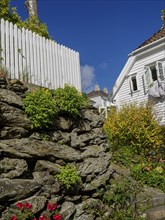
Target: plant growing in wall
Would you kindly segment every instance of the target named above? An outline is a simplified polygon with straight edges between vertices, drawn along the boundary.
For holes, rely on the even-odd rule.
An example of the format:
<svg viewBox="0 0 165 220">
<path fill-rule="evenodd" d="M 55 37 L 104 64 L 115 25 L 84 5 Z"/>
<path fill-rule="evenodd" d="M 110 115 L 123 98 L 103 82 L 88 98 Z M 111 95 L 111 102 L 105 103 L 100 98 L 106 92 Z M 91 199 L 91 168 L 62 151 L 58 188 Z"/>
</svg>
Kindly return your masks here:
<svg viewBox="0 0 165 220">
<path fill-rule="evenodd" d="M 60 170 L 60 173 L 55 176 L 66 188 L 66 189 L 70 189 L 72 186 L 76 186 L 75 185 L 80 183 L 81 181 L 81 177 L 80 177 L 76 168 L 76 167 L 70 164 L 65 165 L 67 166 L 62 166 Z"/>
<path fill-rule="evenodd" d="M 56 108 L 55 101 L 52 97 L 52 95 L 48 89 L 41 88 L 33 91 L 26 96 L 23 101 L 25 111 L 31 120 L 33 125 L 33 128 L 47 128 L 52 125 L 57 114 L 57 110 Z"/>
<path fill-rule="evenodd" d="M 80 116 L 80 110 L 88 106 L 88 99 L 74 87 L 73 86 L 65 85 L 64 88 L 59 88 L 55 90 L 52 91 L 53 96 L 55 100 L 56 105 L 59 113 L 64 113 L 69 115 L 75 118 L 79 116 Z"/>
</svg>

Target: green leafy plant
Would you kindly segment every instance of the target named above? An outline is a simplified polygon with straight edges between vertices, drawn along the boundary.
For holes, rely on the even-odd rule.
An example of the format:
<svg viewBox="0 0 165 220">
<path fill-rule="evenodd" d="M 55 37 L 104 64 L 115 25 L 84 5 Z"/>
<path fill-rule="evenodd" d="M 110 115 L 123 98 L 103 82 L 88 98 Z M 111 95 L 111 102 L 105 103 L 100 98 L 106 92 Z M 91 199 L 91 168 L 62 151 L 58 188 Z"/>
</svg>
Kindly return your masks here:
<svg viewBox="0 0 165 220">
<path fill-rule="evenodd" d="M 150 151 L 155 151 L 155 154 L 158 154 L 160 148 L 163 144 L 163 139 L 162 128 L 156 120 L 154 116 L 152 108 L 149 104 L 143 105 L 144 104 L 139 105 L 135 104 L 123 105 L 119 111 L 113 109 L 111 110 L 107 119 L 104 124 L 104 130 L 106 133 L 111 144 L 112 151 L 115 151 L 123 147 L 127 147 L 131 149 L 132 153 L 139 155 L 148 155 Z"/>
<path fill-rule="evenodd" d="M 21 202 L 17 202 L 16 206 L 18 210 L 17 210 L 16 214 L 14 214 L 8 219 L 11 220 L 62 220 L 62 216 L 58 213 L 57 205 L 55 204 L 51 204 L 49 201 L 47 204 L 47 211 L 42 215 L 37 218 L 32 210 L 32 206 L 31 204 L 27 202 L 23 203 Z"/>
<path fill-rule="evenodd" d="M 25 110 L 25 111 L 31 120 L 33 125 L 33 128 L 47 128 L 52 125 L 53 125 L 55 117 L 56 117 L 57 113 L 56 104 L 55 106 L 55 101 L 52 97 L 52 95 L 48 89 L 41 88 L 33 91 L 26 96 L 23 101 L 23 106 Z"/>
<path fill-rule="evenodd" d="M 76 90 L 76 88 L 72 86 L 66 85 L 65 84 L 64 88 L 59 88 L 55 90 L 52 91 L 52 93 L 54 97 L 59 113 L 64 113 L 69 115 L 73 117 L 81 116 L 80 115 L 80 110 L 88 106 L 88 99 L 83 94 Z"/>
<path fill-rule="evenodd" d="M 76 168 L 76 167 L 70 164 L 65 165 L 67 166 L 62 166 L 60 170 L 60 173 L 55 176 L 66 188 L 66 189 L 70 189 L 71 187 L 76 185 L 77 184 L 81 182 L 81 177 L 80 177 Z"/>
<path fill-rule="evenodd" d="M 109 210 L 111 210 L 110 216 L 106 219 L 111 220 L 140 220 L 144 219 L 143 214 L 148 207 L 146 204 L 146 200 L 150 199 L 146 197 L 147 198 L 140 199 L 139 194 L 143 191 L 142 188 L 142 184 L 132 180 L 130 177 L 122 177 L 121 176 L 122 180 L 117 178 L 113 180 L 111 180 L 109 184 L 105 186 L 104 192 L 103 190 L 102 193 L 102 200 L 104 204 L 109 206 Z"/>
<path fill-rule="evenodd" d="M 149 185 L 149 186 L 158 188 L 165 192 L 165 168 L 163 163 L 161 162 L 153 162 L 149 161 L 151 162 L 144 162 L 140 164 L 134 164 L 131 168 L 131 173 L 132 177 L 137 180 L 144 184 Z"/>
<path fill-rule="evenodd" d="M 39 35 L 49 39 L 52 38 L 49 35 L 46 24 L 40 22 L 40 21 L 37 17 L 33 16 L 32 17 L 27 19 L 24 21 L 22 21 L 21 17 L 18 15 L 16 7 L 10 8 L 10 0 L 1 0 L 0 3 L 0 19 L 3 18 L 8 21 L 11 22 L 21 28 L 23 27 L 32 31 L 33 32 L 37 33 Z"/>
</svg>

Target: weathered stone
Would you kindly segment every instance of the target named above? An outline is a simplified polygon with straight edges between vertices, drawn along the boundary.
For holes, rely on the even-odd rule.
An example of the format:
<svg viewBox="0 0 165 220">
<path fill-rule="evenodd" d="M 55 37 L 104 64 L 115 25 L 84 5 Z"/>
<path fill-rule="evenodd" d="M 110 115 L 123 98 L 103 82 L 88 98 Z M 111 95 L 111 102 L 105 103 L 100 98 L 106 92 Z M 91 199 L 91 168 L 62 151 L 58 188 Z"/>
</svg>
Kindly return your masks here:
<svg viewBox="0 0 165 220">
<path fill-rule="evenodd" d="M 73 220 L 94 220 L 95 218 L 95 214 L 96 210 L 100 210 L 100 209 L 102 206 L 102 202 L 100 200 L 91 198 L 84 201 L 80 204 L 76 205 L 76 212 L 74 216 Z"/>
<path fill-rule="evenodd" d="M 16 94 L 20 95 L 25 93 L 26 90 L 27 92 L 28 88 L 23 85 L 16 84 L 12 84 L 10 87 L 10 90 L 14 91 Z"/>
<path fill-rule="evenodd" d="M 8 83 L 7 84 L 7 79 L 6 78 L 1 76 L 1 72 L 0 74 L 0 86 L 3 85 L 7 85 Z"/>
<path fill-rule="evenodd" d="M 41 160 L 37 161 L 35 168 L 35 171 L 45 171 L 51 173 L 53 175 L 54 175 L 60 172 L 60 165 L 49 162 L 49 161 L 48 161 Z"/>
<path fill-rule="evenodd" d="M 48 197 L 49 197 L 54 194 L 56 195 L 60 190 L 60 186 L 58 182 L 56 181 L 55 177 L 51 175 L 47 172 L 33 172 L 33 176 L 35 181 L 39 184 L 42 185 L 42 191 L 44 192 L 40 194 L 43 195 L 48 195 Z"/>
<path fill-rule="evenodd" d="M 25 129 L 20 127 L 4 127 L 4 128 L 0 130 L 0 138 L 3 139 L 9 139 L 18 138 L 27 137 L 28 133 L 29 132 Z"/>
<path fill-rule="evenodd" d="M 0 89 L 0 101 L 3 102 L 7 103 L 8 104 L 13 106 L 22 107 L 23 105 L 21 97 L 17 95 L 17 94 L 12 91 L 4 89 Z"/>
<path fill-rule="evenodd" d="M 147 211 L 147 219 L 152 220 L 164 220 L 165 218 L 165 205 L 161 206 L 152 208 Z"/>
<path fill-rule="evenodd" d="M 8 105 L 8 104 L 0 102 L 0 108 L 4 118 L 5 118 L 6 122 L 5 123 L 6 126 L 10 127 L 14 127 L 19 126 L 17 127 L 22 127 L 29 130 L 30 128 L 31 130 L 31 125 L 32 125 L 29 118 L 27 116 L 24 111 L 13 106 Z"/>
<path fill-rule="evenodd" d="M 23 172 L 27 170 L 28 167 L 26 162 L 25 160 L 15 159 L 7 158 L 3 158 L 5 159 L 0 160 L 0 177 L 3 178 L 8 178 L 13 179 L 11 178 L 19 177 L 22 173 L 23 175 Z"/>
<path fill-rule="evenodd" d="M 23 82 L 22 82 L 18 79 L 11 79 L 9 82 L 9 83 L 11 86 L 15 84 L 20 85 L 24 85 Z"/>
<path fill-rule="evenodd" d="M 66 132 L 65 132 L 58 131 L 54 132 L 52 136 L 52 140 L 59 143 L 60 144 L 69 144 L 70 142 L 70 134 Z"/>
<path fill-rule="evenodd" d="M 64 130 L 65 131 L 70 130 L 73 124 L 74 124 L 74 120 L 73 120 L 70 118 L 63 116 L 56 118 L 54 125 L 55 123 L 55 129 Z"/>
<path fill-rule="evenodd" d="M 60 213 L 63 217 L 65 220 L 70 220 L 72 215 L 73 215 L 76 209 L 74 203 L 70 202 L 64 202 L 61 207 Z"/>
<path fill-rule="evenodd" d="M 83 119 L 87 119 L 89 122 L 91 127 L 95 128 L 99 127 L 103 127 L 102 126 L 104 122 L 104 117 L 102 113 L 101 115 L 98 111 L 98 109 L 94 108 L 90 108 L 92 109 L 86 109 L 82 111 Z"/>
<path fill-rule="evenodd" d="M 68 161 L 78 161 L 82 159 L 82 158 L 79 152 L 66 145 L 59 145 L 56 143 L 48 141 L 42 141 L 25 138 L 24 139 L 20 139 L 2 140 L 0 143 L 0 152 L 4 152 L 9 155 L 15 155 L 16 157 L 33 158 L 48 158 L 52 156 L 53 157 L 58 159 L 62 159 Z"/>
<path fill-rule="evenodd" d="M 103 157 L 93 158 L 88 158 L 84 159 L 84 161 L 79 164 L 78 167 L 79 171 L 81 176 L 84 177 L 88 175 L 93 173 L 98 174 L 96 173 L 100 174 L 106 171 L 107 168 L 110 162 L 110 154 L 105 154 L 103 155 L 101 156 Z"/>
<path fill-rule="evenodd" d="M 105 183 L 109 180 L 111 175 L 113 174 L 114 170 L 111 170 L 110 166 L 109 168 L 106 172 L 101 175 L 96 176 L 96 178 L 94 179 L 89 183 L 84 184 L 83 192 L 84 191 L 88 191 L 97 190 L 100 186 L 105 185 Z"/>
<path fill-rule="evenodd" d="M 3 178 L 5 179 L 0 179 L 0 204 L 2 204 L 2 205 L 6 202 L 8 202 L 17 201 L 21 199 L 25 199 L 27 196 L 31 196 L 40 189 L 41 189 L 41 185 L 39 184 L 34 180 L 17 179 L 13 179 L 11 180 L 7 178 Z"/>
<path fill-rule="evenodd" d="M 85 150 L 81 155 L 85 158 L 92 157 L 99 157 L 100 154 L 106 150 L 101 146 L 95 145 L 90 146 L 84 147 L 84 151 Z"/>
<path fill-rule="evenodd" d="M 36 213 L 42 210 L 44 207 L 47 201 L 47 199 L 43 196 L 33 196 L 24 200 L 20 200 L 19 202 L 24 203 L 28 202 L 29 203 L 33 206 L 32 207 L 31 209 L 33 213 Z M 11 218 L 11 216 L 16 214 L 16 203 L 17 203 L 17 202 L 12 205 L 10 207 L 7 211 L 3 212 L 2 216 L 2 220 L 9 219 Z"/>
</svg>

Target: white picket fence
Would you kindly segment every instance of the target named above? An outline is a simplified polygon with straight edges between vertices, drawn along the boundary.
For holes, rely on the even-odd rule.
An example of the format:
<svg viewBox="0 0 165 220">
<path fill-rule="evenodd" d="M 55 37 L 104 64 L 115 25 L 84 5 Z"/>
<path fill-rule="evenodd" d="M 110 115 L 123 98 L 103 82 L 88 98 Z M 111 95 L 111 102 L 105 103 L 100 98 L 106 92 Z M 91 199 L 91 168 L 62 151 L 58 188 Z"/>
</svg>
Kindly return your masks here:
<svg viewBox="0 0 165 220">
<path fill-rule="evenodd" d="M 20 79 L 30 83 L 54 89 L 65 86 L 63 84 L 67 84 L 75 86 L 81 92 L 81 81 L 80 66 L 79 53 L 62 45 L 57 44 L 53 41 L 40 36 L 26 29 L 22 28 L 20 29 L 15 25 L 1 18 L 0 23 L 0 44 L 1 52 L 0 50 L 1 65 L 8 69 L 10 79 Z"/>
</svg>

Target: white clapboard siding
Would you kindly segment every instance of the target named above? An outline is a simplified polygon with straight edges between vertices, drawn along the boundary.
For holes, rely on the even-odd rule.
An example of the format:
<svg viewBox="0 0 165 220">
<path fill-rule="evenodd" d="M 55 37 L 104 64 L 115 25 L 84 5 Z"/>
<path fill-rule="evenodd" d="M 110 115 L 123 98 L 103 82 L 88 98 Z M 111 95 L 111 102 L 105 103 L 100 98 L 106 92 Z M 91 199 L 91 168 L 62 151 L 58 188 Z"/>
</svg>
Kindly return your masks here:
<svg viewBox="0 0 165 220">
<path fill-rule="evenodd" d="M 22 28 L 21 29 L 9 22 L 2 19 L 0 21 L 0 49 L 1 47 L 0 56 L 1 60 L 0 65 L 8 70 L 9 76 L 12 79 L 19 79 L 27 82 L 46 87 L 51 89 L 55 89 L 59 87 L 64 87 L 65 84 L 70 84 L 68 85 L 75 86 L 81 92 L 81 83 L 80 66 L 79 53 L 73 50 L 62 45 L 60 45 L 53 41 L 40 36 L 26 29 Z"/>
</svg>

